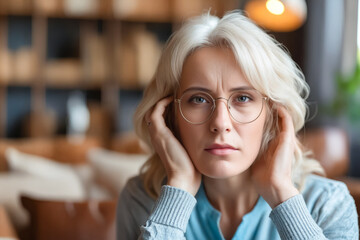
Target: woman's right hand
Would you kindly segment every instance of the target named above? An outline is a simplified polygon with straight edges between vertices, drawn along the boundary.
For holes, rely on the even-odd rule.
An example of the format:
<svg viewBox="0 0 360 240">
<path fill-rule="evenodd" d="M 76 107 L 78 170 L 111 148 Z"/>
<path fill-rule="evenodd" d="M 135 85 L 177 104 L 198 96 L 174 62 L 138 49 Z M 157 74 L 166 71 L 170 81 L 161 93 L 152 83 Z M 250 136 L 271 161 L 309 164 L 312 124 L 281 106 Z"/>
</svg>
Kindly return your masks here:
<svg viewBox="0 0 360 240">
<path fill-rule="evenodd" d="M 168 97 L 159 101 L 155 106 L 146 113 L 145 119 L 151 138 L 153 146 L 160 157 L 166 171 L 167 177 L 167 185 L 168 185 L 182 189 L 194 195 L 196 194 L 200 186 L 201 180 L 201 174 L 197 171 L 184 147 L 182 145 L 176 138 L 171 131 L 166 125 L 163 115 L 167 106 L 173 101 L 173 97 Z"/>
</svg>

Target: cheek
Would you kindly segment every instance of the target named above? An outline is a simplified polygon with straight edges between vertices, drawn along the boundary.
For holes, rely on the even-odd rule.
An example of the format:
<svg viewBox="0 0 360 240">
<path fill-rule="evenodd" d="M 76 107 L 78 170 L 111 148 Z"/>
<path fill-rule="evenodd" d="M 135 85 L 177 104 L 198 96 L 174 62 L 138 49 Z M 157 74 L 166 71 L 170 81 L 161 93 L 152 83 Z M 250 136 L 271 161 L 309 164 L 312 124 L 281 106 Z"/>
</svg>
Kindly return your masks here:
<svg viewBox="0 0 360 240">
<path fill-rule="evenodd" d="M 179 135 L 180 135 L 180 140 L 183 145 L 189 154 L 192 155 L 193 150 L 196 149 L 197 144 L 199 136 L 201 135 L 201 130 L 198 125 L 194 125 L 190 124 L 184 120 L 182 119 L 178 119 L 177 123 Z"/>
<path fill-rule="evenodd" d="M 255 160 L 259 152 L 261 146 L 263 135 L 263 125 L 254 123 L 254 124 L 249 123 L 251 124 L 242 130 L 240 136 L 241 140 L 244 144 L 244 151 L 249 159 L 251 159 Z"/>
<path fill-rule="evenodd" d="M 198 168 L 200 163 L 200 159 L 203 159 L 202 154 L 204 139 L 206 139 L 206 134 L 208 134 L 208 131 L 206 131 L 206 124 L 204 125 L 195 125 L 191 124 L 186 121 L 180 116 L 180 120 L 178 117 L 177 120 L 177 127 L 180 139 L 179 139 L 182 144 L 187 152 L 190 158 L 196 167 Z"/>
<path fill-rule="evenodd" d="M 194 125 L 187 122 L 182 116 L 179 109 L 178 108 L 176 104 L 175 113 L 174 111 L 175 117 L 175 119 L 176 131 L 179 137 L 179 141 L 180 141 L 187 151 L 189 151 L 188 146 L 191 146 L 191 141 L 192 139 L 196 140 L 193 137 L 198 130 L 196 128 L 197 125 Z"/>
<path fill-rule="evenodd" d="M 255 161 L 260 151 L 262 144 L 264 131 L 265 127 L 266 117 L 267 117 L 266 112 L 263 112 L 258 119 L 251 123 L 246 124 L 244 125 L 240 124 L 235 126 L 236 136 L 239 140 L 241 142 L 241 146 L 244 154 L 243 156 L 250 161 Z"/>
</svg>

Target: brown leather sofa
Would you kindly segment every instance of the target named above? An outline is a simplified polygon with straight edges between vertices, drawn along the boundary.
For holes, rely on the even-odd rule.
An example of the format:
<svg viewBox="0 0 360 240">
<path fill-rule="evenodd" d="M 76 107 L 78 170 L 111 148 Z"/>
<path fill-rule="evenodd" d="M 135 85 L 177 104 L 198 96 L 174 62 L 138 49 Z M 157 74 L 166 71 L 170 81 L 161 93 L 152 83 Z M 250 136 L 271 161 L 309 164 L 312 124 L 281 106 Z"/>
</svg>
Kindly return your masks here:
<svg viewBox="0 0 360 240">
<path fill-rule="evenodd" d="M 0 206 L 0 239 L 9 239 L 17 240 L 18 238 L 18 237 L 14 228 L 8 216 L 5 208 L 1 205 Z"/>
<path fill-rule="evenodd" d="M 105 201 L 91 200 L 80 202 L 43 200 L 22 196 L 21 201 L 26 210 L 29 212 L 30 220 L 30 225 L 26 232 L 22 232 L 21 240 L 46 240 L 50 239 L 55 240 L 100 240 L 115 240 L 115 227 L 116 199 Z"/>
</svg>

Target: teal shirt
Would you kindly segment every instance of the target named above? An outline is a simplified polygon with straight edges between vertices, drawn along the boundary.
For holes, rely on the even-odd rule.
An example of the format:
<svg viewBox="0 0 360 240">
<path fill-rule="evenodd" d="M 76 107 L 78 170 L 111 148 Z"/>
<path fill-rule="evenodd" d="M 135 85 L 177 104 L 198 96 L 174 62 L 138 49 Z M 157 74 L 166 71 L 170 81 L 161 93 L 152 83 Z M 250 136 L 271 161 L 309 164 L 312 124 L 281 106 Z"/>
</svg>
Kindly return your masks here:
<svg viewBox="0 0 360 240">
<path fill-rule="evenodd" d="M 196 196 L 197 203 L 192 212 L 187 226 L 185 235 L 186 239 L 224 239 L 220 229 L 220 221 L 221 213 L 211 205 L 206 196 L 203 186 L 202 185 Z M 244 215 L 241 223 L 238 227 L 232 239 L 264 239 L 264 233 L 266 233 L 268 239 L 280 239 L 277 231 L 269 216 L 272 209 L 262 197 L 259 198 L 253 209 L 248 214 Z"/>
<path fill-rule="evenodd" d="M 314 175 L 310 175 L 307 179 L 304 190 L 299 194 L 282 203 L 272 210 L 261 196 L 252 210 L 244 216 L 232 239 L 248 240 L 253 239 L 269 240 L 286 239 L 359 239 L 358 219 L 354 201 L 343 183 Z M 221 213 L 213 208 L 207 198 L 202 186 L 195 197 L 185 191 L 169 186 L 163 186 L 159 197 L 156 202 L 146 194 L 140 178 L 136 177 L 129 181 L 120 196 L 117 212 L 117 239 L 155 239 L 160 240 L 164 239 L 211 240 L 223 239 L 219 225 Z"/>
</svg>

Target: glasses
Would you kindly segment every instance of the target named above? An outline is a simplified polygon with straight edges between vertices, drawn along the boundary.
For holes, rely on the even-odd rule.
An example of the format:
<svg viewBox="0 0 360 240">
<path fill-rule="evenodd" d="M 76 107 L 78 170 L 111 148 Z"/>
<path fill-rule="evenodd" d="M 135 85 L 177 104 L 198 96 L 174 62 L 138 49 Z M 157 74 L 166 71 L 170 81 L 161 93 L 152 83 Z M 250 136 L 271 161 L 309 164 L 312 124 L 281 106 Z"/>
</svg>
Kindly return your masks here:
<svg viewBox="0 0 360 240">
<path fill-rule="evenodd" d="M 175 100 L 179 105 L 180 112 L 183 118 L 188 122 L 192 124 L 202 124 L 210 119 L 216 107 L 216 100 L 222 99 L 227 101 L 227 108 L 231 116 L 236 122 L 244 124 L 255 121 L 261 114 L 263 107 L 263 102 L 267 100 L 267 97 L 265 97 L 255 89 L 244 89 L 232 93 L 228 99 L 222 97 L 214 98 L 209 93 L 199 90 L 186 90 L 180 98 Z"/>
</svg>

